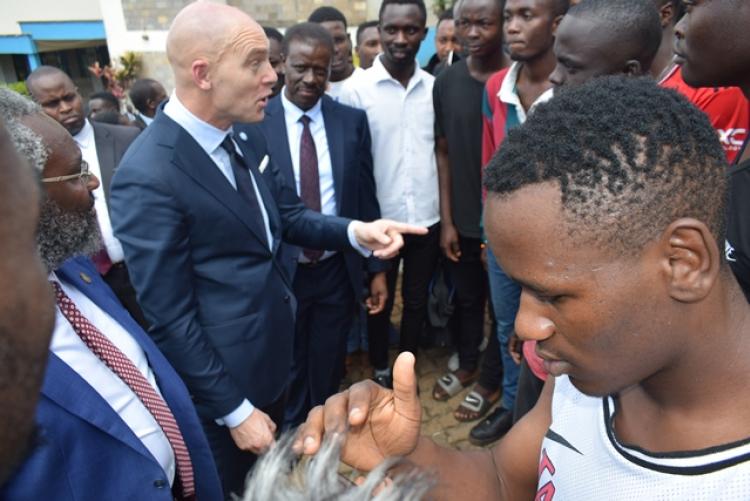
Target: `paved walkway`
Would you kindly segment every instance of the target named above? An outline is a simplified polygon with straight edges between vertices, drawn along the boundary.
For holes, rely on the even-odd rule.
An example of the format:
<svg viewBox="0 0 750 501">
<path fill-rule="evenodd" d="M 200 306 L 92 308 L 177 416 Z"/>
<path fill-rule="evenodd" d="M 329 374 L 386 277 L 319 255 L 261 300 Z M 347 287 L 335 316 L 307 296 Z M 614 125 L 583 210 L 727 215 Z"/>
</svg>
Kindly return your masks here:
<svg viewBox="0 0 750 501">
<path fill-rule="evenodd" d="M 465 450 L 480 448 L 468 442 L 468 436 L 471 428 L 480 421 L 460 422 L 454 418 L 453 413 L 465 396 L 471 390 L 471 386 L 444 402 L 435 401 L 432 397 L 432 390 L 436 380 L 446 372 L 448 360 L 451 354 L 450 350 L 443 348 L 433 348 L 420 351 L 417 361 L 417 372 L 423 412 L 422 434 L 430 436 L 438 443 Z M 368 378 L 372 375 L 367 359 L 367 354 L 359 352 L 353 356 L 353 362 L 348 368 L 348 375 L 343 383 L 346 387 L 353 382 Z M 402 310 L 401 305 L 400 278 L 399 279 L 392 316 L 392 321 L 397 327 L 400 323 Z M 489 335 L 490 327 L 488 319 L 485 325 L 485 335 Z M 396 358 L 396 350 L 391 349 L 391 362 Z"/>
<path fill-rule="evenodd" d="M 445 402 L 438 402 L 432 398 L 432 391 L 435 381 L 447 371 L 447 362 L 451 353 L 448 349 L 440 348 L 432 348 L 420 352 L 417 363 L 417 370 L 423 413 L 422 434 L 432 437 L 437 443 L 454 447 L 460 449 L 479 449 L 468 441 L 468 434 L 471 429 L 478 421 L 465 423 L 457 421 L 453 416 L 453 412 L 470 390 L 469 387 Z M 344 385 L 370 377 L 371 373 L 366 353 L 356 353 L 349 369 L 349 373 Z M 395 359 L 396 354 L 395 350 L 391 350 L 391 360 Z"/>
</svg>

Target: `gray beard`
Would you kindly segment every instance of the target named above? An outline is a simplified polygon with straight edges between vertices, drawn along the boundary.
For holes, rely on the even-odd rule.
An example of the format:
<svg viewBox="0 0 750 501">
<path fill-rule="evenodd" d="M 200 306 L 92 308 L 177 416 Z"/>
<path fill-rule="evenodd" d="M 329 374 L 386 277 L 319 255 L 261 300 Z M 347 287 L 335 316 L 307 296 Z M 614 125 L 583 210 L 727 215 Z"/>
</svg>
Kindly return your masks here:
<svg viewBox="0 0 750 501">
<path fill-rule="evenodd" d="M 37 240 L 40 256 L 48 271 L 54 271 L 68 259 L 75 256 L 84 255 L 90 256 L 98 252 L 103 247 L 101 234 L 95 212 L 91 211 L 81 212 L 75 212 L 65 211 L 56 203 L 47 196 L 42 204 L 38 229 Z"/>
</svg>

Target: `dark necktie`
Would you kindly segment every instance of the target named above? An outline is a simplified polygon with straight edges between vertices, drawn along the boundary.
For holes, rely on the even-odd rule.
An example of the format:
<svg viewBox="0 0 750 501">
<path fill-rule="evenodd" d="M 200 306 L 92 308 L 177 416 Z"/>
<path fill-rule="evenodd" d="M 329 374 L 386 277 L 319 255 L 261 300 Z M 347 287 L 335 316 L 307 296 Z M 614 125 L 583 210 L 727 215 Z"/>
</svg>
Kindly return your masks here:
<svg viewBox="0 0 750 501">
<path fill-rule="evenodd" d="M 62 289 L 59 283 L 52 281 L 58 306 L 77 334 L 94 354 L 100 359 L 134 392 L 161 427 L 174 452 L 181 494 L 184 500 L 194 499 L 195 488 L 192 464 L 187 447 L 173 414 L 164 400 L 130 359 L 93 325 L 84 316 Z"/>
<path fill-rule="evenodd" d="M 238 193 L 247 203 L 250 207 L 253 222 L 256 224 L 256 229 L 263 238 L 263 241 L 268 245 L 266 231 L 262 213 L 259 202 L 256 194 L 248 167 L 243 157 L 238 153 L 234 144 L 229 134 L 228 134 L 221 143 L 221 147 L 228 153 L 235 178 Z"/>
<path fill-rule="evenodd" d="M 299 161 L 300 175 L 300 197 L 305 206 L 312 210 L 319 212 L 321 211 L 321 200 L 317 154 L 315 144 L 309 126 L 311 120 L 309 116 L 304 115 L 299 119 L 303 126 L 300 144 L 300 157 Z M 310 261 L 314 262 L 318 261 L 323 254 L 323 250 L 311 249 L 304 249 L 303 253 Z"/>
</svg>

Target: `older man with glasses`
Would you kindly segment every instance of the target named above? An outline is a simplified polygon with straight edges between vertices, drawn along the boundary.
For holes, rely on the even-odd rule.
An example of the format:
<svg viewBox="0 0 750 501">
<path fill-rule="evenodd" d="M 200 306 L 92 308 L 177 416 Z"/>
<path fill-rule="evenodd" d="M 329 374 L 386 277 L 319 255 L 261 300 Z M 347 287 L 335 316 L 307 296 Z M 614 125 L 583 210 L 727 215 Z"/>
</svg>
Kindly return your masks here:
<svg viewBox="0 0 750 501">
<path fill-rule="evenodd" d="M 203 432 L 184 384 L 146 334 L 121 305 L 85 255 L 98 251 L 102 244 L 92 193 L 100 184 L 71 136 L 35 104 L 8 90 L 0 89 L 0 118 L 6 122 L 14 144 L 39 176 L 44 188 L 37 239 L 37 243 L 56 301 L 56 320 L 49 351 L 49 360 L 35 419 L 40 437 L 16 472 L 0 490 L 0 499 L 14 500 L 31 499 L 139 499 L 160 500 L 221 498 L 219 479 Z"/>
<path fill-rule="evenodd" d="M 60 69 L 49 66 L 40 66 L 29 75 L 26 83 L 33 98 L 41 106 L 43 111 L 62 125 L 70 134 L 81 151 L 84 159 L 90 166 L 91 170 L 100 180 L 100 184 L 93 192 L 98 223 L 101 231 L 103 244 L 100 250 L 93 257 L 98 271 L 131 315 L 146 330 L 148 326 L 137 300 L 124 259 L 122 246 L 113 233 L 109 212 L 110 184 L 116 168 L 128 148 L 141 131 L 135 127 L 107 124 L 87 119 L 83 109 L 83 99 L 71 78 Z"/>
</svg>

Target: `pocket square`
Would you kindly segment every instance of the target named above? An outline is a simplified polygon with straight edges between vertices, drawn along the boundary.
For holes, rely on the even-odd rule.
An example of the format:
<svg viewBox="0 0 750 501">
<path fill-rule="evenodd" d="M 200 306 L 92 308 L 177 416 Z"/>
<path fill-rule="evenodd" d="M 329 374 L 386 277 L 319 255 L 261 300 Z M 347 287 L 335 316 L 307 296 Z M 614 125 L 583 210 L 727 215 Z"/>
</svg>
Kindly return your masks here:
<svg viewBox="0 0 750 501">
<path fill-rule="evenodd" d="M 260 173 L 263 174 L 269 163 L 269 157 L 268 155 L 264 155 L 264 156 L 258 167 Z"/>
</svg>

